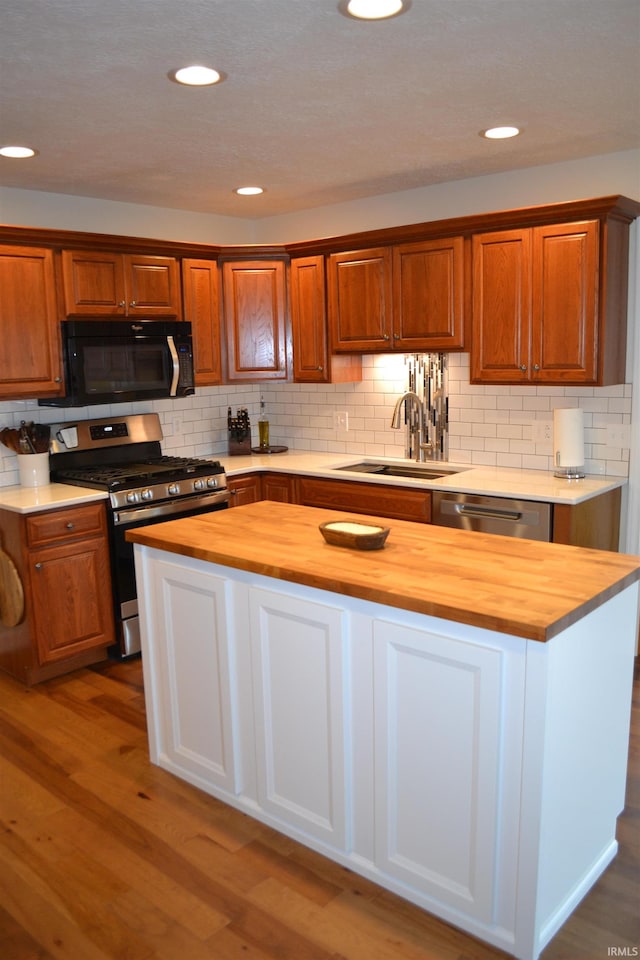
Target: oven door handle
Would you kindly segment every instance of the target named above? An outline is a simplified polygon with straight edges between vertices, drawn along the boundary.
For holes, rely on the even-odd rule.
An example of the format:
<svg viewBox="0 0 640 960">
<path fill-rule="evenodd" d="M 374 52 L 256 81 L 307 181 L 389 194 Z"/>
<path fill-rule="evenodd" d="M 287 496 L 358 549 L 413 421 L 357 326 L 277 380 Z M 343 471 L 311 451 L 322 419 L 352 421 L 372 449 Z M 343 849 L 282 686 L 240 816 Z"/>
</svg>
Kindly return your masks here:
<svg viewBox="0 0 640 960">
<path fill-rule="evenodd" d="M 225 489 L 213 494 L 208 494 L 198 497 L 182 498 L 182 499 L 149 506 L 138 506 L 122 510 L 113 510 L 113 521 L 115 526 L 121 526 L 127 523 L 144 521 L 162 517 L 172 517 L 196 509 L 210 507 L 226 507 L 229 500 L 229 491 Z"/>
<path fill-rule="evenodd" d="M 167 338 L 167 344 L 171 358 L 172 368 L 172 377 L 169 395 L 173 397 L 177 396 L 177 389 L 179 381 L 179 375 L 180 371 L 178 354 L 175 345 L 173 336 L 169 335 Z"/>
</svg>

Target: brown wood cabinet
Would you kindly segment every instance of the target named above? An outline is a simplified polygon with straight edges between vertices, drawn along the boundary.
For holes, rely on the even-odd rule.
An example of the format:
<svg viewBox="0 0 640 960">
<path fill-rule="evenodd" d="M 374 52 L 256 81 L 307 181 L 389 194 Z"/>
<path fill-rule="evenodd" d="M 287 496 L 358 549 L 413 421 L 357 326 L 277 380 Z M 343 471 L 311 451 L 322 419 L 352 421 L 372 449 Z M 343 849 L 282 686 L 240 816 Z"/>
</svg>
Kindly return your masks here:
<svg viewBox="0 0 640 960">
<path fill-rule="evenodd" d="M 627 264 L 621 265 L 617 238 L 621 226 L 615 222 L 602 227 L 596 220 L 479 234 L 472 238 L 473 262 L 473 295 L 471 349 L 471 381 L 477 383 L 601 384 L 624 383 L 625 323 L 619 308 L 621 269 L 626 276 Z"/>
<path fill-rule="evenodd" d="M 328 311 L 332 350 L 356 352 L 387 351 L 392 350 L 392 254 L 390 246 L 332 254 L 328 258 Z"/>
<path fill-rule="evenodd" d="M 577 504 L 554 504 L 552 542 L 617 552 L 619 548 L 621 489 L 617 488 L 613 490 Z"/>
<path fill-rule="evenodd" d="M 328 294 L 332 347 L 336 351 L 388 352 L 394 350 L 405 352 L 462 349 L 464 344 L 465 266 L 464 262 L 465 242 L 461 236 L 344 253 L 331 254 L 328 259 Z"/>
<path fill-rule="evenodd" d="M 53 253 L 49 249 L 21 246 L 0 246 L 0 326 L 2 341 L 0 356 L 0 399 L 14 399 L 51 396 L 62 394 L 63 383 L 59 336 L 57 326 L 56 292 Z"/>
<path fill-rule="evenodd" d="M 259 473 L 251 473 L 243 475 L 239 475 L 232 477 L 227 477 L 227 484 L 230 496 L 229 503 L 229 508 L 260 501 L 262 497 L 261 477 Z"/>
<path fill-rule="evenodd" d="M 63 250 L 61 256 L 65 314 L 69 316 L 110 317 L 181 317 L 180 274 L 178 260 L 172 257 L 93 251 Z"/>
<path fill-rule="evenodd" d="M 228 478 L 232 506 L 255 502 L 264 499 L 394 519 L 425 523 L 431 523 L 432 504 L 431 491 L 346 480 L 335 480 L 267 471 Z M 552 515 L 552 542 L 613 551 L 618 551 L 621 495 L 620 487 L 578 504 L 554 504 Z"/>
<path fill-rule="evenodd" d="M 292 259 L 290 266 L 290 309 L 292 326 L 294 378 L 296 382 L 336 383 L 341 382 L 356 382 L 362 379 L 362 359 L 355 355 L 335 355 L 330 352 L 326 303 L 325 258 L 321 255 Z"/>
<path fill-rule="evenodd" d="M 343 481 L 320 478 L 300 477 L 297 484 L 297 502 L 302 505 L 313 506 L 403 520 L 429 523 L 431 519 L 431 493 L 426 491 L 350 481 Z"/>
<path fill-rule="evenodd" d="M 289 379 L 291 367 L 291 340 L 287 322 L 285 260 L 240 261 L 225 261 L 222 266 L 223 286 L 223 315 L 226 355 L 225 380 L 231 383 L 282 380 Z"/>
<path fill-rule="evenodd" d="M 461 236 L 438 240 L 430 240 L 393 246 L 393 348 L 404 352 L 458 350 L 464 347 L 465 262 L 465 241 Z"/>
<path fill-rule="evenodd" d="M 261 475 L 261 483 L 262 499 L 280 502 L 293 503 L 297 503 L 296 480 L 296 476 L 278 473 L 270 473 L 268 472 Z"/>
<path fill-rule="evenodd" d="M 28 685 L 106 658 L 107 647 L 115 643 L 115 634 L 105 507 L 101 502 L 25 515 L 0 510 L 0 526 L 5 550 L 13 560 L 22 582 L 25 598 L 25 616 L 16 627 L 0 627 L 0 667 Z"/>
<path fill-rule="evenodd" d="M 606 385 L 624 382 L 630 225 L 640 214 L 639 202 L 615 195 L 598 198 L 494 212 L 272 246 L 233 247 L 0 225 L 0 242 L 8 246 L 0 279 L 6 349 L 0 361 L 0 397 L 48 397 L 62 392 L 59 340 L 53 317 L 59 316 L 181 316 L 179 259 L 188 264 L 224 258 L 222 325 L 223 381 L 234 383 L 295 379 L 319 383 L 358 379 L 356 353 L 466 349 L 470 349 L 472 383 Z M 205 304 L 207 282 L 194 279 L 196 307 L 200 385 L 217 383 L 215 331 L 213 303 Z M 291 257 L 298 265 L 291 270 L 291 311 L 296 327 L 296 367 L 294 371 L 287 304 L 285 265 Z M 323 341 L 324 293 L 330 345 Z M 57 292 L 50 278 L 52 256 L 56 269 Z M 321 271 L 327 271 L 325 292 Z"/>
<path fill-rule="evenodd" d="M 222 381 L 221 341 L 220 330 L 220 291 L 219 268 L 214 260 L 184 259 L 182 263 L 182 279 L 184 319 L 192 324 L 195 382 L 197 386 L 219 385 Z"/>
</svg>

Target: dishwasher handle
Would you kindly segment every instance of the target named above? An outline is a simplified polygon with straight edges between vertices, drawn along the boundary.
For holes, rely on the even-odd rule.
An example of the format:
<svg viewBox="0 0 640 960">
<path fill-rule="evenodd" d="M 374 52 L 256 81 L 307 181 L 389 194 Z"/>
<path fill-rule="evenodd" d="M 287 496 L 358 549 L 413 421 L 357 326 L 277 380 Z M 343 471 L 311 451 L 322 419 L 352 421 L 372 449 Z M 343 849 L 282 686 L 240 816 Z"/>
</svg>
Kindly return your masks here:
<svg viewBox="0 0 640 960">
<path fill-rule="evenodd" d="M 457 503 L 454 508 L 456 513 L 461 516 L 470 517 L 480 519 L 495 519 L 516 522 L 522 520 L 523 515 L 521 511 L 514 511 L 504 510 L 483 506 L 472 505 L 461 503 Z"/>
</svg>

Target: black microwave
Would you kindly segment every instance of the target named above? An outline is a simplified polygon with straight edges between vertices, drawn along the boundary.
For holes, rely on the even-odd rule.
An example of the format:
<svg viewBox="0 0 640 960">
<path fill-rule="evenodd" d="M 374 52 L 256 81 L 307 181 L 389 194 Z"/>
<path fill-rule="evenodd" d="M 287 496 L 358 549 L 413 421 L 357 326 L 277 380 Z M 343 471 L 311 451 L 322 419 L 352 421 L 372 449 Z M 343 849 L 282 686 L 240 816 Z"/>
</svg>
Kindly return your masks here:
<svg viewBox="0 0 640 960">
<path fill-rule="evenodd" d="M 62 342 L 66 396 L 38 400 L 41 406 L 72 407 L 151 399 L 184 397 L 195 394 L 191 326 L 189 322 L 146 320 L 120 320 L 62 320 Z"/>
</svg>

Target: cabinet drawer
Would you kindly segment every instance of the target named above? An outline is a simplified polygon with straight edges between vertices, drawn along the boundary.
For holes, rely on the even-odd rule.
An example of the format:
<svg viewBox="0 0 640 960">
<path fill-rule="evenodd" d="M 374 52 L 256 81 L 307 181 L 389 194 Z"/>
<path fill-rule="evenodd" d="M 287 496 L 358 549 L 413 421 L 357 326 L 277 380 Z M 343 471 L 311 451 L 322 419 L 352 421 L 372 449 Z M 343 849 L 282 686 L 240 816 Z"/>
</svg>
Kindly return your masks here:
<svg viewBox="0 0 640 960">
<path fill-rule="evenodd" d="M 83 506 L 60 510 L 54 510 L 45 512 L 28 517 L 26 522 L 27 540 L 30 547 L 42 546 L 56 542 L 106 534 L 106 529 L 104 505 L 100 502 Z"/>
<path fill-rule="evenodd" d="M 298 502 L 303 505 L 345 510 L 355 513 L 362 513 L 375 516 L 429 523 L 431 519 L 431 493 L 407 488 L 392 487 L 349 481 L 338 481 L 301 477 L 299 481 L 299 491 Z"/>
</svg>

